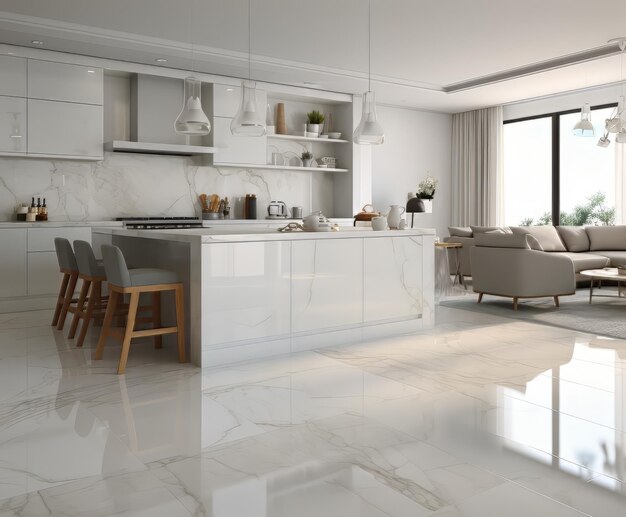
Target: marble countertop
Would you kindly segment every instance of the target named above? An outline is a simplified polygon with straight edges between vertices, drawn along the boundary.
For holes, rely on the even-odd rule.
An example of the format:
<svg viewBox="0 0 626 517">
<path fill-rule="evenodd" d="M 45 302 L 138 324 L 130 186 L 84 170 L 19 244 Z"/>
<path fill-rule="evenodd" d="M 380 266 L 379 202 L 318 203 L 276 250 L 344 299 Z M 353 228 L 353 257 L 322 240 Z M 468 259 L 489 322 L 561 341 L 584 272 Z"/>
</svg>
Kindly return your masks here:
<svg viewBox="0 0 626 517">
<path fill-rule="evenodd" d="M 113 221 L 110 220 L 106 221 L 47 221 L 31 222 L 9 221 L 0 221 L 0 229 L 7 228 L 37 228 L 42 227 L 47 228 L 70 227 L 117 227 L 121 228 L 123 223 L 118 221 Z"/>
<path fill-rule="evenodd" d="M 244 225 L 240 226 L 231 225 L 227 228 L 209 228 L 187 229 L 157 230 L 133 230 L 113 228 L 100 228 L 94 229 L 94 233 L 107 234 L 117 236 L 135 237 L 184 242 L 200 242 L 204 244 L 219 242 L 237 242 L 291 240 L 305 240 L 359 238 L 402 237 L 414 237 L 428 235 L 435 235 L 435 230 L 430 228 L 418 228 L 399 230 L 374 231 L 368 228 L 341 227 L 339 231 L 333 232 L 279 232 L 275 229 L 269 228 L 256 228 Z"/>
</svg>

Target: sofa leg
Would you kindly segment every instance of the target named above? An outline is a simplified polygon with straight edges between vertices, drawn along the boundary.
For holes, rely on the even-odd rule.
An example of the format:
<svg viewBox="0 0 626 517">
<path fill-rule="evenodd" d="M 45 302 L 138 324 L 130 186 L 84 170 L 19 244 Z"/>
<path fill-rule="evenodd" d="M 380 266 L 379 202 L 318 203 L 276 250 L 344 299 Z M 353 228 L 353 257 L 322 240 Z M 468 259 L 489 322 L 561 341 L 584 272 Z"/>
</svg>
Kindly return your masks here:
<svg viewBox="0 0 626 517">
<path fill-rule="evenodd" d="M 477 303 L 481 303 L 483 297 L 483 293 L 479 293 Z"/>
<path fill-rule="evenodd" d="M 553 297 L 555 305 L 557 308 L 560 307 L 559 296 L 555 296 Z"/>
<path fill-rule="evenodd" d="M 513 299 L 513 310 L 516 311 L 518 310 L 518 299 L 519 298 L 515 297 Z"/>
</svg>

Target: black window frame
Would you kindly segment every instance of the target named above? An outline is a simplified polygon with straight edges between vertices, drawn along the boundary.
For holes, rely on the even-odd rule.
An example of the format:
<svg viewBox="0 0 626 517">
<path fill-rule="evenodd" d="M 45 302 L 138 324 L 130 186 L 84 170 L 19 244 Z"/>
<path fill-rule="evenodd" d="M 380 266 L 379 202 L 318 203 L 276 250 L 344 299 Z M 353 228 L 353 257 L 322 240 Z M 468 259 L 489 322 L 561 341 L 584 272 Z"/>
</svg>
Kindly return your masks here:
<svg viewBox="0 0 626 517">
<path fill-rule="evenodd" d="M 552 158 L 551 175 L 552 195 L 551 206 L 552 224 L 559 227 L 560 221 L 560 138 L 560 116 L 575 113 L 581 113 L 581 108 L 554 112 L 506 120 L 502 124 L 510 124 L 514 123 L 540 119 L 551 119 L 551 144 Z M 591 111 L 609 108 L 615 108 L 617 103 L 604 104 L 591 106 Z"/>
</svg>

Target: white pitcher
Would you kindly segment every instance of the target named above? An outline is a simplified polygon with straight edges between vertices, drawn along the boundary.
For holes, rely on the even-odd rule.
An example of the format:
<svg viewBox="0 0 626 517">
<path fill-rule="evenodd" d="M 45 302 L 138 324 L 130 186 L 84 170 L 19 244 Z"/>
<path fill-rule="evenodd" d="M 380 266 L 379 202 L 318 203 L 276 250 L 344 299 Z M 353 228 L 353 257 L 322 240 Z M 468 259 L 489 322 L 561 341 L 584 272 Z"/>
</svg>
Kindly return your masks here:
<svg viewBox="0 0 626 517">
<path fill-rule="evenodd" d="M 389 228 L 394 229 L 398 229 L 403 215 L 405 211 L 405 207 L 398 205 L 391 205 L 387 217 L 387 221 Z"/>
</svg>

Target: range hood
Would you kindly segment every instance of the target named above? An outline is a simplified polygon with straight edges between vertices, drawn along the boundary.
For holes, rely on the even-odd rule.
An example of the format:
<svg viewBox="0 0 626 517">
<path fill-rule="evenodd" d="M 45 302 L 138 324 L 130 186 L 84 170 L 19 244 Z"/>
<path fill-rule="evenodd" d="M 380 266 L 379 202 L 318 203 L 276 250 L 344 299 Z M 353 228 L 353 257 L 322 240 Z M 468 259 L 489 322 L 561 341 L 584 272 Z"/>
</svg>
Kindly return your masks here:
<svg viewBox="0 0 626 517">
<path fill-rule="evenodd" d="M 210 135 L 188 137 L 176 133 L 174 129 L 174 123 L 180 111 L 184 98 L 184 80 L 140 74 L 133 74 L 130 79 L 130 140 L 113 140 L 105 144 L 105 151 L 119 152 L 186 156 L 212 154 L 218 149 L 204 144 L 210 142 Z M 210 113 L 205 104 L 211 97 L 209 88 L 210 84 L 203 88 L 203 107 L 206 113 Z"/>
</svg>

